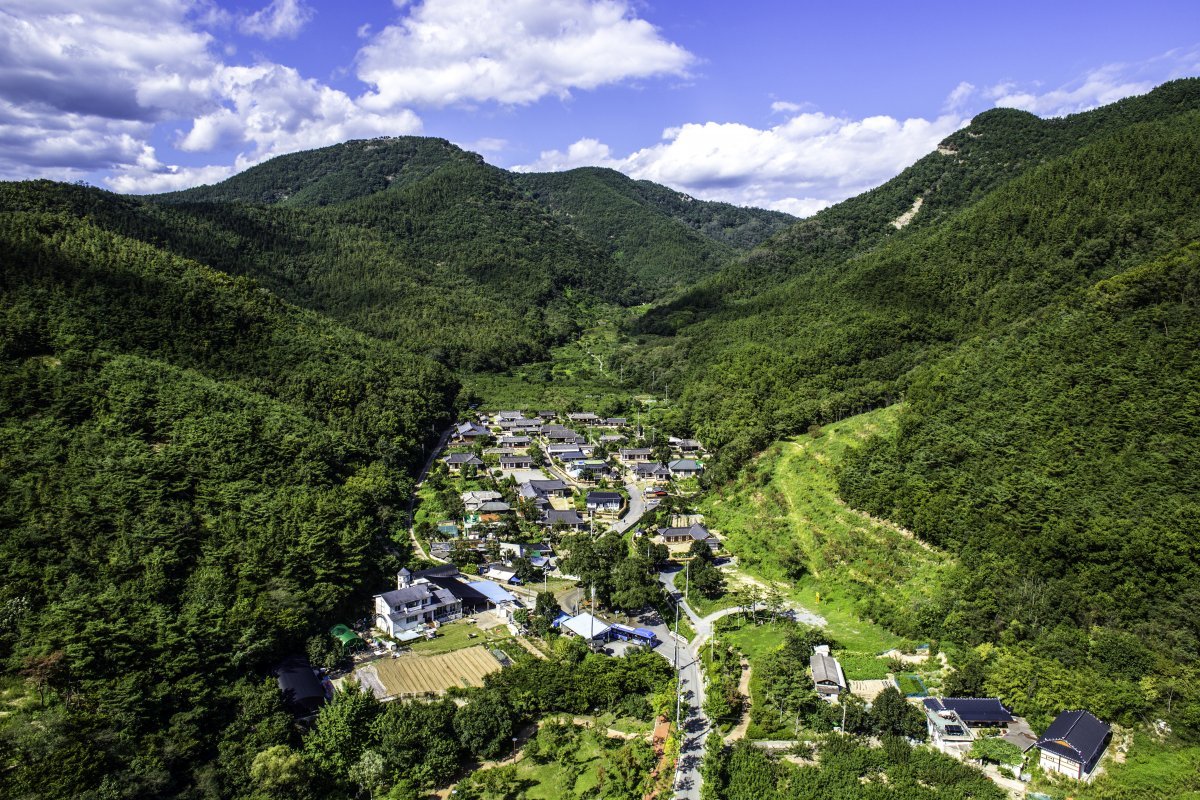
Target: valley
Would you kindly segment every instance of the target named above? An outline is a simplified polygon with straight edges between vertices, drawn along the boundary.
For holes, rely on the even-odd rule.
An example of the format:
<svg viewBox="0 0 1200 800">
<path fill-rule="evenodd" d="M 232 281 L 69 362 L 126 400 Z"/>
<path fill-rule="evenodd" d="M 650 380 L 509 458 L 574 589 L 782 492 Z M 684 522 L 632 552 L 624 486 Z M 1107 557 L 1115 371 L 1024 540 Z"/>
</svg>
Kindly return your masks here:
<svg viewBox="0 0 1200 800">
<path fill-rule="evenodd" d="M 0 795 L 18 797 L 417 798 L 457 790 L 457 797 L 753 798 L 1158 797 L 1198 792 L 1200 553 L 1200 449 L 1200 79 L 1184 79 L 1092 111 L 1048 120 L 1006 108 L 986 112 L 884 185 L 806 218 L 706 201 L 597 167 L 546 174 L 505 172 L 445 140 L 412 136 L 363 140 L 271 159 L 215 185 L 139 199 L 50 180 L 0 183 L 0 697 Z M 284 687 L 285 663 L 308 695 Z"/>
</svg>

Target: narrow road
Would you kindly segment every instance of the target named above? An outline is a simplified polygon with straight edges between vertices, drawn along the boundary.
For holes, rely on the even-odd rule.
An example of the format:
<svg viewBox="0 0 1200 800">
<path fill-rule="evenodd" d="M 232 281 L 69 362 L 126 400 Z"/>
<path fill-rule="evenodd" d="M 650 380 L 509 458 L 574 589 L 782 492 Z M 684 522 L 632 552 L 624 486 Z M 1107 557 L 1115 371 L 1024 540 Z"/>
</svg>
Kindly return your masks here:
<svg viewBox="0 0 1200 800">
<path fill-rule="evenodd" d="M 736 606 L 718 610 L 702 618 L 690 608 L 675 582 L 680 570 L 676 569 L 668 572 L 660 572 L 658 578 L 689 620 L 697 635 L 687 646 L 680 646 L 679 661 L 681 665 L 680 678 L 684 692 L 683 736 L 677 770 L 674 797 L 678 800 L 699 800 L 701 781 L 700 767 L 703 757 L 704 745 L 712 726 L 703 711 L 704 690 L 698 653 L 713 634 L 713 624 L 720 618 L 741 612 L 742 608 Z M 823 627 L 826 623 L 824 619 L 795 604 L 789 604 L 787 614 L 793 618 Z M 654 650 L 669 659 L 673 658 L 672 639 L 664 638 L 664 643 Z"/>
<path fill-rule="evenodd" d="M 443 559 L 434 559 L 426 552 L 416 535 L 413 520 L 417 490 L 423 483 L 434 462 L 445 446 L 454 429 L 453 423 L 441 436 L 419 473 L 409 501 L 408 513 L 410 538 L 419 556 L 424 560 L 431 560 L 440 561 Z"/>
<path fill-rule="evenodd" d="M 638 523 L 645 512 L 645 502 L 641 490 L 633 479 L 627 473 L 624 486 L 629 495 L 629 506 L 625 515 L 613 525 L 612 529 L 618 533 L 623 534 Z"/>
</svg>

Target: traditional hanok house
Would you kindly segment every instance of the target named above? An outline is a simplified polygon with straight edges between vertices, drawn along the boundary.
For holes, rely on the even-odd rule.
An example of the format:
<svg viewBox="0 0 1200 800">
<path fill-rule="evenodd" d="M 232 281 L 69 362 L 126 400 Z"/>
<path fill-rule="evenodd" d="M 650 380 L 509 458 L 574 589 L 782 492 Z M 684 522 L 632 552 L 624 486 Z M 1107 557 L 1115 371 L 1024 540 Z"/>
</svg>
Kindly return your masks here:
<svg viewBox="0 0 1200 800">
<path fill-rule="evenodd" d="M 502 447 L 516 449 L 529 447 L 531 443 L 531 437 L 523 435 L 504 435 L 498 440 L 498 444 Z"/>
<path fill-rule="evenodd" d="M 684 455 L 695 454 L 701 452 L 703 448 L 698 440 L 692 439 L 679 439 L 676 443 L 672 443 L 672 448 Z"/>
<path fill-rule="evenodd" d="M 683 479 L 697 477 L 703 472 L 704 468 L 699 462 L 691 459 L 681 459 L 672 461 L 667 465 L 672 477 L 676 479 Z"/>
<path fill-rule="evenodd" d="M 557 412 L 547 410 L 537 411 L 535 416 L 542 421 L 542 424 L 551 423 L 558 418 Z"/>
<path fill-rule="evenodd" d="M 529 483 L 521 483 L 518 489 L 518 496 L 522 501 L 531 502 L 540 514 L 543 514 L 552 507 L 547 495 L 540 492 Z"/>
<path fill-rule="evenodd" d="M 523 412 L 516 410 L 512 410 L 510 411 L 501 411 L 496 414 L 495 419 L 496 423 L 499 424 L 506 421 L 512 421 L 525 418 Z"/>
<path fill-rule="evenodd" d="M 671 473 L 662 463 L 649 462 L 638 463 L 633 465 L 633 471 L 636 478 L 640 480 L 649 481 L 658 484 L 664 484 L 669 482 L 671 477 Z"/>
<path fill-rule="evenodd" d="M 572 464 L 576 462 L 586 461 L 587 457 L 580 449 L 569 450 L 571 451 L 557 452 L 552 457 L 564 464 Z"/>
<path fill-rule="evenodd" d="M 698 522 L 686 527 L 676 527 L 660 528 L 657 532 L 665 544 L 691 544 L 697 541 L 705 542 L 712 551 L 720 549 L 720 543 L 703 524 Z"/>
<path fill-rule="evenodd" d="M 375 596 L 375 627 L 387 634 L 394 637 L 424 625 L 457 619 L 462 616 L 462 602 L 451 593 L 424 578 L 416 579 L 408 569 L 401 569 L 397 576 L 397 589 Z"/>
<path fill-rule="evenodd" d="M 576 412 L 568 414 L 568 420 L 573 423 L 577 423 L 585 425 L 595 425 L 601 420 L 598 416 L 591 412 Z"/>
<path fill-rule="evenodd" d="M 551 509 L 546 511 L 543 519 L 540 524 L 547 527 L 557 527 L 561 526 L 575 530 L 582 530 L 588 527 L 588 521 L 580 517 L 576 510 L 567 510 L 563 511 Z"/>
<path fill-rule="evenodd" d="M 528 455 L 502 455 L 499 460 L 499 464 L 502 469 L 510 470 L 521 469 L 528 469 L 532 468 L 532 458 Z"/>
<path fill-rule="evenodd" d="M 586 496 L 586 507 L 588 511 L 597 514 L 615 515 L 619 512 L 624 503 L 622 495 L 616 492 L 592 491 Z"/>
<path fill-rule="evenodd" d="M 599 443 L 603 445 L 609 445 L 624 441 L 626 437 L 620 434 L 603 434 L 598 439 Z"/>
<path fill-rule="evenodd" d="M 611 477 L 612 473 L 607 463 L 603 461 L 589 459 L 573 463 L 568 470 L 568 474 L 579 483 L 589 485 L 594 484 L 603 478 Z"/>
<path fill-rule="evenodd" d="M 832 656 L 828 645 L 818 645 L 813 648 L 814 652 L 810 659 L 810 668 L 814 685 L 819 698 L 833 703 L 841 693 L 847 690 L 848 686 L 840 663 Z"/>
<path fill-rule="evenodd" d="M 466 467 L 473 467 L 477 469 L 481 469 L 485 468 L 484 462 L 472 453 L 451 453 L 444 460 L 450 472 L 455 473 L 459 473 Z"/>
<path fill-rule="evenodd" d="M 468 527 L 478 524 L 489 524 L 497 522 L 513 512 L 512 507 L 506 502 L 496 500 L 484 503 L 474 512 L 468 512 L 464 520 Z"/>
<path fill-rule="evenodd" d="M 625 464 L 634 464 L 650 462 L 652 452 L 651 448 L 621 448 L 618 453 L 618 457 L 621 462 Z"/>
<path fill-rule="evenodd" d="M 477 440 L 491 435 L 491 431 L 485 427 L 473 422 L 463 422 L 455 427 L 454 436 L 454 440 L 466 443 L 473 443 Z"/>
<path fill-rule="evenodd" d="M 528 482 L 529 486 L 541 495 L 549 497 L 560 497 L 565 498 L 571 496 L 572 492 L 570 488 L 565 482 L 555 479 L 550 480 L 533 480 Z"/>
<path fill-rule="evenodd" d="M 571 429 L 561 426 L 544 426 L 541 431 L 541 436 L 545 438 L 548 442 L 569 442 L 573 443 L 582 438 L 578 433 Z"/>
<path fill-rule="evenodd" d="M 592 423 L 593 427 L 610 428 L 617 428 L 625 426 L 627 423 L 627 418 L 602 418 Z"/>
<path fill-rule="evenodd" d="M 1040 766 L 1047 772 L 1063 774 L 1079 780 L 1090 780 L 1094 774 L 1095 768 L 1111 740 L 1111 727 L 1083 709 L 1062 711 L 1034 746 L 1040 751 Z"/>
<path fill-rule="evenodd" d="M 479 511 L 480 507 L 487 503 L 502 500 L 503 495 L 499 492 L 491 490 L 479 490 L 465 492 L 460 495 L 465 511 L 469 513 L 474 513 Z"/>
<path fill-rule="evenodd" d="M 972 728 L 991 728 L 1004 729 L 1014 721 L 1014 717 L 998 698 L 924 698 L 923 704 L 927 710 L 938 711 L 953 711 L 967 725 Z"/>
</svg>

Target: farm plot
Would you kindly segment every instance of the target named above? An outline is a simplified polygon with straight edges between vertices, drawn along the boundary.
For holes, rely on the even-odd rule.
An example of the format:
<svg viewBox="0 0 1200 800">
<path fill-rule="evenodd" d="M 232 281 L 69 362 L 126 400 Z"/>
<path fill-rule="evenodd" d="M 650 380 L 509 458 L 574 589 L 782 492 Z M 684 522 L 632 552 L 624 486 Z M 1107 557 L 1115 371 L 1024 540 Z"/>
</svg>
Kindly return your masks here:
<svg viewBox="0 0 1200 800">
<path fill-rule="evenodd" d="M 388 697 L 400 697 L 433 693 L 439 694 L 451 687 L 475 687 L 483 685 L 483 679 L 487 674 L 500 670 L 501 666 L 485 647 L 475 646 L 432 656 L 408 654 L 395 658 L 377 660 L 370 665 Z"/>
</svg>

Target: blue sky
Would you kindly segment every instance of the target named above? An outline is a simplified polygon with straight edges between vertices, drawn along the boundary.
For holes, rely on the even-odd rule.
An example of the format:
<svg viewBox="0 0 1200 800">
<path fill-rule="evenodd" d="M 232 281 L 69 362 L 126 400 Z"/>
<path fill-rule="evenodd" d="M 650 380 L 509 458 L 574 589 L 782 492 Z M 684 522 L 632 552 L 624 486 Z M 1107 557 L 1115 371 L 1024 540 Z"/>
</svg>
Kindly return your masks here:
<svg viewBox="0 0 1200 800">
<path fill-rule="evenodd" d="M 162 191 L 215 181 L 275 155 L 369 136 L 415 134 L 445 137 L 506 168 L 544 170 L 603 164 L 698 196 L 807 214 L 876 185 L 910 164 L 980 111 L 1001 104 L 1048 116 L 1083 110 L 1149 89 L 1170 78 L 1200 75 L 1200 4 L 1193 2 L 892 3 L 695 0 L 416 0 L 397 2 L 158 0 L 0 0 L 0 178 L 48 177 L 89 182 L 126 193 Z"/>
</svg>

